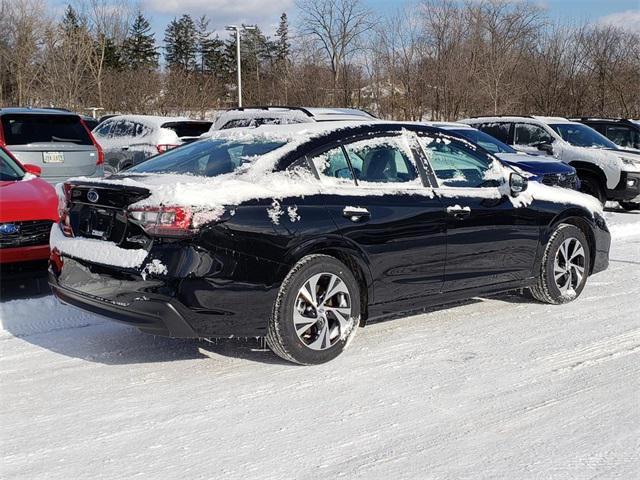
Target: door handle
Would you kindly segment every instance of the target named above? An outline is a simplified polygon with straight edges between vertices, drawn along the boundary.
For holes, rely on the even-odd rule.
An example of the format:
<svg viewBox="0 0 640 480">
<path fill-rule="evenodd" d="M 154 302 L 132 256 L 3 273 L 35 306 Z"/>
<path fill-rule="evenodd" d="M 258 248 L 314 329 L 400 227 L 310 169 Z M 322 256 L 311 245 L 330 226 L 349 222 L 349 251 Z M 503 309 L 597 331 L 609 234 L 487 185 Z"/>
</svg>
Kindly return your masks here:
<svg viewBox="0 0 640 480">
<path fill-rule="evenodd" d="M 120 148 L 122 149 L 120 150 L 124 151 L 128 151 L 130 147 L 128 146 L 124 146 Z"/>
<path fill-rule="evenodd" d="M 470 216 L 471 212 L 471 208 L 467 206 L 463 207 L 457 205 L 452 206 L 448 206 L 446 210 L 448 215 L 453 217 L 457 219 L 463 219 Z"/>
<path fill-rule="evenodd" d="M 342 212 L 344 217 L 349 218 L 352 222 L 357 222 L 363 219 L 367 219 L 371 217 L 370 212 L 366 208 L 358 207 L 345 207 Z"/>
</svg>

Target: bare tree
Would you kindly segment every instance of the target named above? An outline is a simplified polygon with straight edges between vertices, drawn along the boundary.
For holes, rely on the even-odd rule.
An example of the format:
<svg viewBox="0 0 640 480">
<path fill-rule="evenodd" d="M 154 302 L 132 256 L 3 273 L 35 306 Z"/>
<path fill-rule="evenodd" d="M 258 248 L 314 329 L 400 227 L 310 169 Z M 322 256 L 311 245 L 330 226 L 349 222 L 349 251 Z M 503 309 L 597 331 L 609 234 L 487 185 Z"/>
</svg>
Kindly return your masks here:
<svg viewBox="0 0 640 480">
<path fill-rule="evenodd" d="M 299 0 L 297 5 L 301 12 L 301 24 L 300 31 L 316 40 L 320 48 L 325 54 L 331 70 L 334 90 L 338 87 L 340 72 L 344 70 L 345 61 L 361 49 L 363 37 L 373 28 L 373 15 L 371 11 L 363 6 L 360 0 Z"/>
</svg>

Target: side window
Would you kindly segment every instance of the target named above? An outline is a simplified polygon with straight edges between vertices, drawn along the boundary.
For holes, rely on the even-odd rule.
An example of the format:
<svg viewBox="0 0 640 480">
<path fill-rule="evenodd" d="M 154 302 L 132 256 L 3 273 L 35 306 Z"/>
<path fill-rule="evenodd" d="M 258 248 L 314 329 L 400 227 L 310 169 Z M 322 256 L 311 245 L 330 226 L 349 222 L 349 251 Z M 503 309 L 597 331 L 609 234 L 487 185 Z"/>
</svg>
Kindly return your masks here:
<svg viewBox="0 0 640 480">
<path fill-rule="evenodd" d="M 499 140 L 506 144 L 511 145 L 513 140 L 509 136 L 511 125 L 510 123 L 499 123 L 493 122 L 491 123 L 484 123 L 478 126 L 477 125 L 478 129 Z"/>
<path fill-rule="evenodd" d="M 402 140 L 395 137 L 383 137 L 356 142 L 345 146 L 359 184 L 374 183 L 405 183 L 414 181 L 419 182 L 418 173 L 412 161 L 412 153 L 408 146 L 403 145 Z"/>
<path fill-rule="evenodd" d="M 481 154 L 476 153 L 453 141 L 438 139 L 433 140 L 424 138 L 423 143 L 435 175 L 442 186 L 453 187 L 494 187 L 502 183 L 498 180 L 499 172 L 499 167 L 495 167 L 490 159 Z"/>
<path fill-rule="evenodd" d="M 133 123 L 129 121 L 125 120 L 121 120 L 116 122 L 112 130 L 111 135 L 115 137 L 130 137 L 134 135 Z"/>
<path fill-rule="evenodd" d="M 111 128 L 114 122 L 106 121 L 105 122 L 98 126 L 95 131 L 94 133 L 98 135 L 103 137 L 107 137 Z"/>
<path fill-rule="evenodd" d="M 352 171 L 341 147 L 337 147 L 328 151 L 314 157 L 313 157 L 312 161 L 321 178 L 325 180 L 329 179 L 336 180 L 343 183 L 353 184 L 353 178 Z"/>
<path fill-rule="evenodd" d="M 625 147 L 632 148 L 636 148 L 638 143 L 638 133 L 625 126 L 608 126 L 607 129 L 606 136 L 612 141 L 618 145 Z"/>
<path fill-rule="evenodd" d="M 535 146 L 544 143 L 550 144 L 553 143 L 554 139 L 545 129 L 537 125 L 520 123 L 516 124 L 515 133 L 515 144 L 523 146 Z"/>
</svg>

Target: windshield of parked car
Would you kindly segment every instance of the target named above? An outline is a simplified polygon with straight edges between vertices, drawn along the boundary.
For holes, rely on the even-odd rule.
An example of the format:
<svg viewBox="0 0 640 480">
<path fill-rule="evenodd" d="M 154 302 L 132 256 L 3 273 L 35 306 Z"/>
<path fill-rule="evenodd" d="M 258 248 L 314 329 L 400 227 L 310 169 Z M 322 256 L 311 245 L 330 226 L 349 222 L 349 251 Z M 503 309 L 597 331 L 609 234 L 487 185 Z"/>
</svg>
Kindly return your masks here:
<svg viewBox="0 0 640 480">
<path fill-rule="evenodd" d="M 490 153 L 517 153 L 517 151 L 499 140 L 479 130 L 473 129 L 466 129 L 454 129 L 446 130 L 463 137 L 473 143 L 478 145 Z"/>
<path fill-rule="evenodd" d="M 232 140 L 218 138 L 214 139 L 206 139 L 185 145 L 154 157 L 127 170 L 129 172 L 152 173 L 169 173 L 188 174 L 200 176 L 211 177 L 233 172 L 242 166 L 250 163 L 257 157 L 283 146 L 286 142 L 254 138 L 249 140 Z"/>
<path fill-rule="evenodd" d="M 5 152 L 0 148 L 0 181 L 14 181 L 19 180 L 23 178 L 25 173 L 19 165 Z"/>
<path fill-rule="evenodd" d="M 2 116 L 2 126 L 6 145 L 24 145 L 38 143 L 70 143 L 78 145 L 93 145 L 87 130 L 82 124 L 79 117 L 74 115 L 30 114 L 10 114 Z"/>
<path fill-rule="evenodd" d="M 613 148 L 613 149 L 617 148 L 615 144 L 605 137 L 593 129 L 583 124 L 563 123 L 559 124 L 550 124 L 550 127 L 555 131 L 566 141 L 572 145 L 580 147 Z"/>
</svg>

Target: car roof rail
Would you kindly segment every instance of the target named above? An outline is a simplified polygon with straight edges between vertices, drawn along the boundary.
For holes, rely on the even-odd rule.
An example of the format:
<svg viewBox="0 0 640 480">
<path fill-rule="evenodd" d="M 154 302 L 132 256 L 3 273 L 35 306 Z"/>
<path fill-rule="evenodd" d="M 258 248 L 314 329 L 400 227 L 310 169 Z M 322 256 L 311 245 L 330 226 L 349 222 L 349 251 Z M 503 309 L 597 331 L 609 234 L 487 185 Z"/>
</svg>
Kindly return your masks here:
<svg viewBox="0 0 640 480">
<path fill-rule="evenodd" d="M 531 118 L 536 118 L 532 115 L 514 114 L 493 114 L 489 115 L 477 115 L 469 117 L 467 118 L 493 118 L 510 117 Z"/>
<path fill-rule="evenodd" d="M 286 109 L 290 110 L 299 111 L 303 113 L 309 117 L 315 116 L 307 109 L 303 107 L 271 105 L 261 106 L 239 107 L 231 108 L 226 111 L 235 111 L 258 110 L 263 110 L 267 111 L 271 109 Z"/>
<path fill-rule="evenodd" d="M 571 120 L 582 121 L 612 121 L 624 123 L 632 123 L 629 119 L 618 117 L 581 117 L 579 118 L 571 118 Z"/>
</svg>

